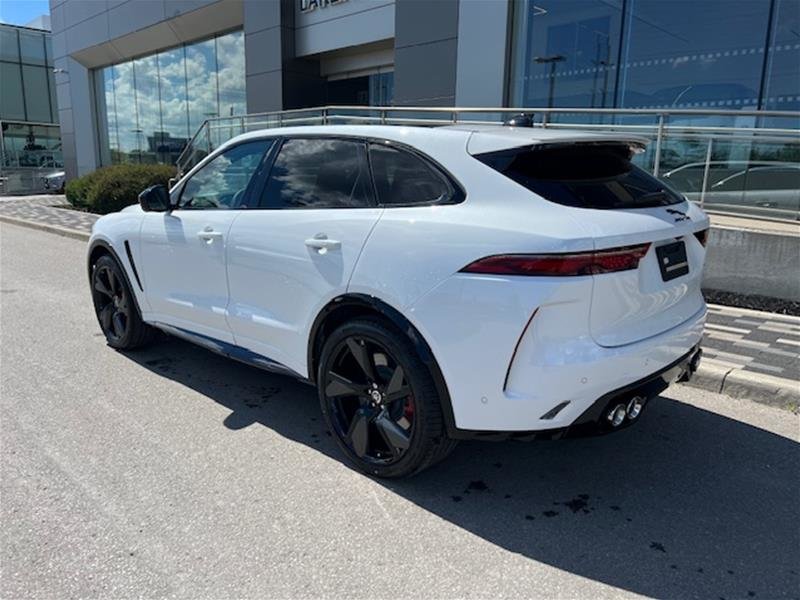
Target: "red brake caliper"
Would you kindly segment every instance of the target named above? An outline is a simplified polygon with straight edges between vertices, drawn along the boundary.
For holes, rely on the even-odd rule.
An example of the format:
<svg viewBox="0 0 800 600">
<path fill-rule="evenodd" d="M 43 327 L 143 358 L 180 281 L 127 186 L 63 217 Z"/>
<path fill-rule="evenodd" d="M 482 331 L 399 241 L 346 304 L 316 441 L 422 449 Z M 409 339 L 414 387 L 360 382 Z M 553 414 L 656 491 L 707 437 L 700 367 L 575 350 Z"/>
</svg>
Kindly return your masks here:
<svg viewBox="0 0 800 600">
<path fill-rule="evenodd" d="M 413 395 L 410 395 L 407 399 L 404 405 L 404 410 L 403 414 L 405 418 L 409 421 L 409 423 L 413 422 L 413 417 L 415 408 Z"/>
</svg>

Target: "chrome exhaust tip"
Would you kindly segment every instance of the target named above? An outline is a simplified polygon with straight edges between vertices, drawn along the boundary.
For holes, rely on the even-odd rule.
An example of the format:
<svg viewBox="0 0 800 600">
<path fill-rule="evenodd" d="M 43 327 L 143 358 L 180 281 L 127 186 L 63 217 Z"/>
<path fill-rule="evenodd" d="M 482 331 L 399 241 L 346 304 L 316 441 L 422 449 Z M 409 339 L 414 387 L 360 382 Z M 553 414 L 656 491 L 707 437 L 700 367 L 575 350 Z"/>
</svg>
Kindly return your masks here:
<svg viewBox="0 0 800 600">
<path fill-rule="evenodd" d="M 625 404 L 619 404 L 609 410 L 606 416 L 607 421 L 611 424 L 612 427 L 619 427 L 623 422 L 627 414 L 627 408 Z"/>
<path fill-rule="evenodd" d="M 627 406 L 627 417 L 632 420 L 636 419 L 640 414 L 647 399 L 642 396 L 634 396 L 629 402 Z"/>
</svg>

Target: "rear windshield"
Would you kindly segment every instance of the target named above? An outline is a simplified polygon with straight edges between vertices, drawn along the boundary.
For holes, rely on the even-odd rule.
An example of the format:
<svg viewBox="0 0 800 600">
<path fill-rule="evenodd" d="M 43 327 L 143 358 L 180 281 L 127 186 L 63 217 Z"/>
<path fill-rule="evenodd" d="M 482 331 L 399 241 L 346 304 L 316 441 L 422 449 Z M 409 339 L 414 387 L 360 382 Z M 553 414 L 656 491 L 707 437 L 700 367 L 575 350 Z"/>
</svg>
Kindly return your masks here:
<svg viewBox="0 0 800 600">
<path fill-rule="evenodd" d="M 477 159 L 547 200 L 563 205 L 583 208 L 602 209 L 641 208 L 676 204 L 683 201 L 683 197 L 631 162 L 631 151 L 627 144 L 613 143 L 596 144 L 547 145 L 518 148 L 476 155 Z"/>
</svg>

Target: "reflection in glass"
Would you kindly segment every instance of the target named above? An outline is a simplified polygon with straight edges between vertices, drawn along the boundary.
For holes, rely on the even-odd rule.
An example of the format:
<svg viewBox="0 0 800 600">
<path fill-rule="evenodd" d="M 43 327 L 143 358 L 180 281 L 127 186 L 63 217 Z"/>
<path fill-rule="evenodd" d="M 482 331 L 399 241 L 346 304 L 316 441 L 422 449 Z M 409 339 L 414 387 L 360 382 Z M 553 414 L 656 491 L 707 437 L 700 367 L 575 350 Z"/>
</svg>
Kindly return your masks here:
<svg viewBox="0 0 800 600">
<path fill-rule="evenodd" d="M 140 163 L 153 163 L 157 162 L 156 150 L 160 144 L 162 135 L 158 69 L 156 55 L 134 60 L 134 67 L 136 90 L 136 98 L 138 117 L 137 142 L 140 153 Z"/>
<path fill-rule="evenodd" d="M 291 139 L 283 144 L 271 170 L 269 179 L 262 196 L 261 207 L 281 209 L 356 208 L 369 206 L 370 191 L 368 180 L 368 165 L 364 143 L 330 139 Z"/>
<path fill-rule="evenodd" d="M 514 73 L 512 89 L 513 105 L 518 106 L 593 107 L 598 108 L 613 106 L 619 37 L 622 18 L 621 0 L 585 0 L 537 0 L 537 2 L 521 2 L 517 4 L 514 35 L 515 43 L 513 62 Z"/>
<path fill-rule="evenodd" d="M 17 28 L 0 24 L 0 119 L 50 123 L 57 123 L 57 106 L 55 102 L 55 86 L 48 85 L 53 79 L 51 70 L 48 66 L 47 48 L 50 48 L 51 39 L 49 34 L 42 31 Z"/>
<path fill-rule="evenodd" d="M 110 153 L 112 157 L 119 158 L 120 144 L 118 128 L 114 83 L 115 75 L 115 67 L 112 66 L 104 69 L 98 73 L 102 79 L 102 88 L 103 100 L 101 107 L 104 111 L 105 115 L 107 142 Z M 112 158 L 112 162 L 121 162 Z"/>
<path fill-rule="evenodd" d="M 107 141 L 110 152 L 100 154 L 110 157 L 110 162 L 151 162 L 174 163 L 189 140 L 206 119 L 220 114 L 237 115 L 246 113 L 243 35 L 240 31 L 109 67 L 98 71 L 98 116 L 106 121 Z"/>
<path fill-rule="evenodd" d="M 183 187 L 179 203 L 180 209 L 228 209 L 241 202 L 249 182 L 258 167 L 265 152 L 272 144 L 271 140 L 258 140 L 240 144 L 217 156 L 193 175 Z"/>
<path fill-rule="evenodd" d="M 195 132 L 206 119 L 218 116 L 217 71 L 215 52 L 215 40 L 211 39 L 207 41 L 185 46 L 186 56 L 185 62 L 188 85 L 189 130 Z"/>
<path fill-rule="evenodd" d="M 57 168 L 63 167 L 59 126 L 55 125 L 36 126 L 19 123 L 6 123 L 3 135 L 3 167 L 14 167 Z"/>
<path fill-rule="evenodd" d="M 767 57 L 767 71 L 764 75 L 765 46 L 769 28 L 770 1 L 699 0 L 678 2 L 653 0 L 524 0 L 515 4 L 510 85 L 511 104 L 530 107 L 711 108 L 730 110 L 766 108 L 787 109 L 800 107 L 800 36 L 800 4 L 795 0 L 774 0 L 774 15 Z M 766 84 L 761 97 L 762 73 Z"/>
<path fill-rule="evenodd" d="M 119 153 L 119 162 L 139 162 L 141 131 L 138 124 L 137 108 L 133 62 L 127 62 L 114 66 L 113 73 L 114 94 L 116 105 L 117 134 Z"/>
<path fill-rule="evenodd" d="M 767 6 L 760 2 L 731 2 L 727 0 L 701 0 L 693 2 L 684 10 L 676 10 L 675 3 L 635 0 L 629 3 L 626 25 L 627 32 L 622 54 L 618 106 L 623 107 L 654 107 L 689 108 L 696 107 L 757 108 L 761 72 L 763 61 L 763 44 L 767 27 Z"/>
<path fill-rule="evenodd" d="M 46 123 L 51 121 L 50 98 L 47 92 L 48 87 L 46 67 L 33 66 L 22 64 L 22 73 L 24 86 L 27 121 L 40 122 Z"/>
<path fill-rule="evenodd" d="M 41 33 L 19 30 L 19 39 L 21 55 L 21 61 L 24 63 L 40 65 L 45 65 L 46 61 L 44 39 L 45 36 Z"/>
<path fill-rule="evenodd" d="M 186 144 L 190 133 L 188 127 L 187 96 L 186 75 L 184 61 L 184 48 L 180 47 L 160 53 L 157 57 L 161 98 L 161 129 L 162 133 L 155 149 L 159 162 L 166 163 L 174 163 Z"/>
<path fill-rule="evenodd" d="M 5 119 L 14 119 L 25 120 L 25 114 L 23 90 L 21 77 L 20 64 L 4 63 L 0 63 L 0 81 L 2 81 L 2 92 L 0 95 L 0 118 Z"/>
<path fill-rule="evenodd" d="M 219 115 L 224 116 L 244 115 L 246 111 L 245 76 L 243 45 L 243 32 L 236 32 L 216 39 L 216 44 L 219 90 Z"/>
<path fill-rule="evenodd" d="M 7 61 L 19 62 L 19 50 L 17 36 L 17 29 L 13 28 L 8 28 L 0 26 L 0 60 Z"/>
<path fill-rule="evenodd" d="M 772 38 L 769 48 L 768 64 L 765 76 L 765 87 L 762 108 L 770 110 L 800 110 L 800 3 L 795 0 L 776 0 L 774 14 Z M 800 123 L 795 122 L 793 126 L 798 127 Z"/>
</svg>

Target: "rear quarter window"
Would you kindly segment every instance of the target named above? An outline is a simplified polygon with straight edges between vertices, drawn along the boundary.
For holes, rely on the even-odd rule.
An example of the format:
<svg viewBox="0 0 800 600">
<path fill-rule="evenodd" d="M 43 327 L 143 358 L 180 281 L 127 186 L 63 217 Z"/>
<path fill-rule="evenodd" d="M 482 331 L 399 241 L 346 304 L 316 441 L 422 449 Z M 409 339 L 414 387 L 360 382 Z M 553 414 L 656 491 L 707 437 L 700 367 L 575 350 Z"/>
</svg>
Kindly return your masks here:
<svg viewBox="0 0 800 600">
<path fill-rule="evenodd" d="M 596 209 L 614 209 L 641 208 L 670 205 L 683 202 L 683 197 L 665 184 L 631 162 L 632 153 L 627 144 L 613 143 L 609 144 L 583 144 L 547 145 L 523 147 L 476 155 L 477 159 L 531 191 L 551 202 L 567 206 Z"/>
</svg>

